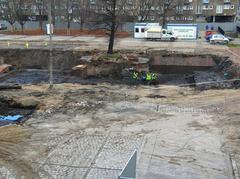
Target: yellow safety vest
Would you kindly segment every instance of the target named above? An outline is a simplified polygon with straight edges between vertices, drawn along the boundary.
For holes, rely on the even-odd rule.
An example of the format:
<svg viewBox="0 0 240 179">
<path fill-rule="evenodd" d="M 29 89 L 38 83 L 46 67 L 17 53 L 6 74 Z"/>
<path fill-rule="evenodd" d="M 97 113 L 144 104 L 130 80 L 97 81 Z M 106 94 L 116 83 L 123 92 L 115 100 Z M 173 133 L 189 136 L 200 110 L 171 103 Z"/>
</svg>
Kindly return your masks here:
<svg viewBox="0 0 240 179">
<path fill-rule="evenodd" d="M 151 81 L 151 75 L 152 74 L 148 73 L 146 75 L 146 81 Z"/>
</svg>

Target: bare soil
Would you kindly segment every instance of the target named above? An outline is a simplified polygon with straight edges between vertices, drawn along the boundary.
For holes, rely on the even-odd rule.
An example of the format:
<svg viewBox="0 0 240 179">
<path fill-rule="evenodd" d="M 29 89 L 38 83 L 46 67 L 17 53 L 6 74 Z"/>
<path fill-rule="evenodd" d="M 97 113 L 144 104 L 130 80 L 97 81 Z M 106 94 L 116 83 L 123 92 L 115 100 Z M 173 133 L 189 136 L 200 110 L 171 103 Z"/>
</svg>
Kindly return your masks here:
<svg viewBox="0 0 240 179">
<path fill-rule="evenodd" d="M 76 163 L 87 161 L 87 158 L 91 158 L 90 154 L 84 156 L 83 150 L 79 149 L 74 148 L 69 140 L 76 137 L 94 135 L 106 135 L 110 133 L 118 133 L 123 136 L 143 138 L 142 147 L 139 148 L 139 157 L 138 174 L 139 178 L 157 178 L 169 175 L 168 170 L 178 170 L 182 171 L 181 177 L 176 173 L 171 173 L 172 177 L 183 178 L 197 176 L 207 178 L 205 176 L 231 178 L 231 162 L 223 163 L 220 159 L 228 161 L 228 156 L 233 155 L 239 167 L 240 146 L 239 127 L 239 105 L 240 95 L 239 90 L 209 90 L 200 92 L 192 88 L 172 86 L 137 86 L 115 85 L 105 83 L 96 85 L 62 84 L 55 85 L 53 91 L 48 92 L 48 85 L 25 85 L 23 90 L 3 91 L 1 95 L 37 98 L 41 102 L 34 114 L 21 126 L 17 125 L 0 128 L 0 178 L 34 178 L 69 177 L 68 173 L 72 171 L 69 162 Z M 57 174 L 50 173 L 56 169 L 48 169 L 52 164 L 64 167 L 68 172 L 63 174 L 58 170 Z M 67 161 L 62 157 L 66 152 L 72 155 L 79 154 L 79 159 L 69 157 Z M 89 178 L 96 178 L 92 174 L 95 170 L 89 173 L 81 170 Z M 114 149 L 106 148 L 110 156 Z M 114 166 L 112 161 L 105 161 L 110 165 Z M 148 142 L 155 144 L 153 148 Z M 161 170 L 164 165 L 167 170 Z M 78 165 L 74 163 L 75 170 Z M 62 152 L 61 145 L 65 148 Z M 55 155 L 58 150 L 60 155 Z M 115 140 L 115 146 L 119 143 Z M 84 147 L 84 151 L 90 149 Z M 113 158 L 118 159 L 116 154 Z M 64 140 L 69 143 L 64 144 Z M 156 166 L 160 170 L 155 170 Z M 183 172 L 186 168 L 187 173 Z"/>
</svg>

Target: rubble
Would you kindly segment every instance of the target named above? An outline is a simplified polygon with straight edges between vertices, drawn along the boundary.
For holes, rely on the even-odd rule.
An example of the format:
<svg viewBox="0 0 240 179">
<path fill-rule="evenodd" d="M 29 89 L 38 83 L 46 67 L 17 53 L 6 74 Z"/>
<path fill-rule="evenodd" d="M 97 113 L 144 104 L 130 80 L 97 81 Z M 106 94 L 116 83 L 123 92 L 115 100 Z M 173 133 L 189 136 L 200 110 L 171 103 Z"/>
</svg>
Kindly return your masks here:
<svg viewBox="0 0 240 179">
<path fill-rule="evenodd" d="M 40 102 L 34 97 L 25 97 L 9 96 L 0 96 L 0 103 L 3 105 L 8 105 L 6 106 L 14 108 L 31 109 L 36 109 Z"/>
<path fill-rule="evenodd" d="M 93 59 L 93 56 L 82 56 L 80 59 L 80 61 L 88 63 L 91 63 Z"/>
<path fill-rule="evenodd" d="M 75 76 L 78 76 L 83 79 L 94 76 L 96 76 L 96 68 L 92 65 L 84 64 L 86 65 L 78 65 L 72 68 L 72 70 L 71 74 Z"/>
<path fill-rule="evenodd" d="M 17 84 L 0 84 L 0 91 L 3 90 L 7 90 L 18 89 L 22 89 L 22 86 Z"/>
<path fill-rule="evenodd" d="M 0 74 L 4 73 L 8 73 L 11 69 L 12 67 L 12 65 L 7 64 L 3 64 L 1 65 L 0 66 Z"/>
</svg>

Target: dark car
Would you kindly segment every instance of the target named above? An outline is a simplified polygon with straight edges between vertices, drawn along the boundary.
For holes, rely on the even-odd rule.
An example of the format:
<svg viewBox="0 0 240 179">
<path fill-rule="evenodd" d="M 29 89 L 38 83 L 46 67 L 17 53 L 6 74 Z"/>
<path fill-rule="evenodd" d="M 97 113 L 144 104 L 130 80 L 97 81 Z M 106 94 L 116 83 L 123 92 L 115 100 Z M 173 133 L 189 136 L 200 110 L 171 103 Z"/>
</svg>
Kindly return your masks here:
<svg viewBox="0 0 240 179">
<path fill-rule="evenodd" d="M 211 38 L 213 34 L 212 34 L 210 35 L 209 35 L 205 37 L 206 41 L 210 41 Z"/>
<path fill-rule="evenodd" d="M 0 23 L 0 30 L 7 30 L 7 26 L 4 24 Z"/>
</svg>

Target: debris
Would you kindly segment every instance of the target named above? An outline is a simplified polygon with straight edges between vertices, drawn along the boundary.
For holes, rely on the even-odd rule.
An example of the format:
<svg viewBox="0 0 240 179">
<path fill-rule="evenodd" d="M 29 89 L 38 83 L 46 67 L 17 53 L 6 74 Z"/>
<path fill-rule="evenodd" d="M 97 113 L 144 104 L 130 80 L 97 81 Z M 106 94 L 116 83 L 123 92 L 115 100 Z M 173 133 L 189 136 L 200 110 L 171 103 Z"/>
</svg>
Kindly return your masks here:
<svg viewBox="0 0 240 179">
<path fill-rule="evenodd" d="M 149 58 L 139 57 L 138 60 L 139 63 L 144 63 L 145 64 L 149 63 L 150 59 Z"/>
<path fill-rule="evenodd" d="M 152 98 L 168 98 L 166 96 L 162 95 L 157 95 L 151 94 L 145 97 Z"/>
<path fill-rule="evenodd" d="M 12 65 L 5 64 L 1 64 L 3 65 L 0 65 L 0 74 L 3 73 L 8 73 L 11 69 Z"/>
<path fill-rule="evenodd" d="M 150 59 L 142 57 L 139 57 L 137 62 L 132 62 L 136 70 L 136 71 L 140 72 L 144 72 L 149 71 L 149 63 Z"/>
<path fill-rule="evenodd" d="M 39 104 L 40 103 L 36 98 L 32 97 L 18 97 L 14 96 L 10 97 L 6 96 L 0 96 L 0 102 L 8 106 L 13 108 L 30 109 L 35 109 Z"/>
<path fill-rule="evenodd" d="M 6 90 L 10 89 L 8 90 L 13 89 L 22 89 L 22 86 L 21 86 L 17 84 L 0 84 L 0 90 Z"/>
<path fill-rule="evenodd" d="M 220 74 L 213 72 L 196 71 L 195 73 L 194 71 L 194 81 L 196 82 L 195 84 L 197 89 L 201 90 L 218 89 L 227 88 L 231 88 L 231 83 L 225 82 L 223 82 L 224 79 Z"/>
<path fill-rule="evenodd" d="M 81 61 L 88 62 L 86 63 L 91 63 L 93 58 L 92 56 L 82 56 L 80 60 Z"/>
<path fill-rule="evenodd" d="M 90 65 L 79 65 L 72 68 L 72 75 L 77 76 L 79 76 L 84 79 L 89 77 L 92 76 L 96 76 L 96 70 L 94 66 Z"/>
<path fill-rule="evenodd" d="M 16 115 L 14 116 L 0 116 L 0 121 L 17 121 L 23 118 L 23 116 L 21 115 Z"/>
</svg>

